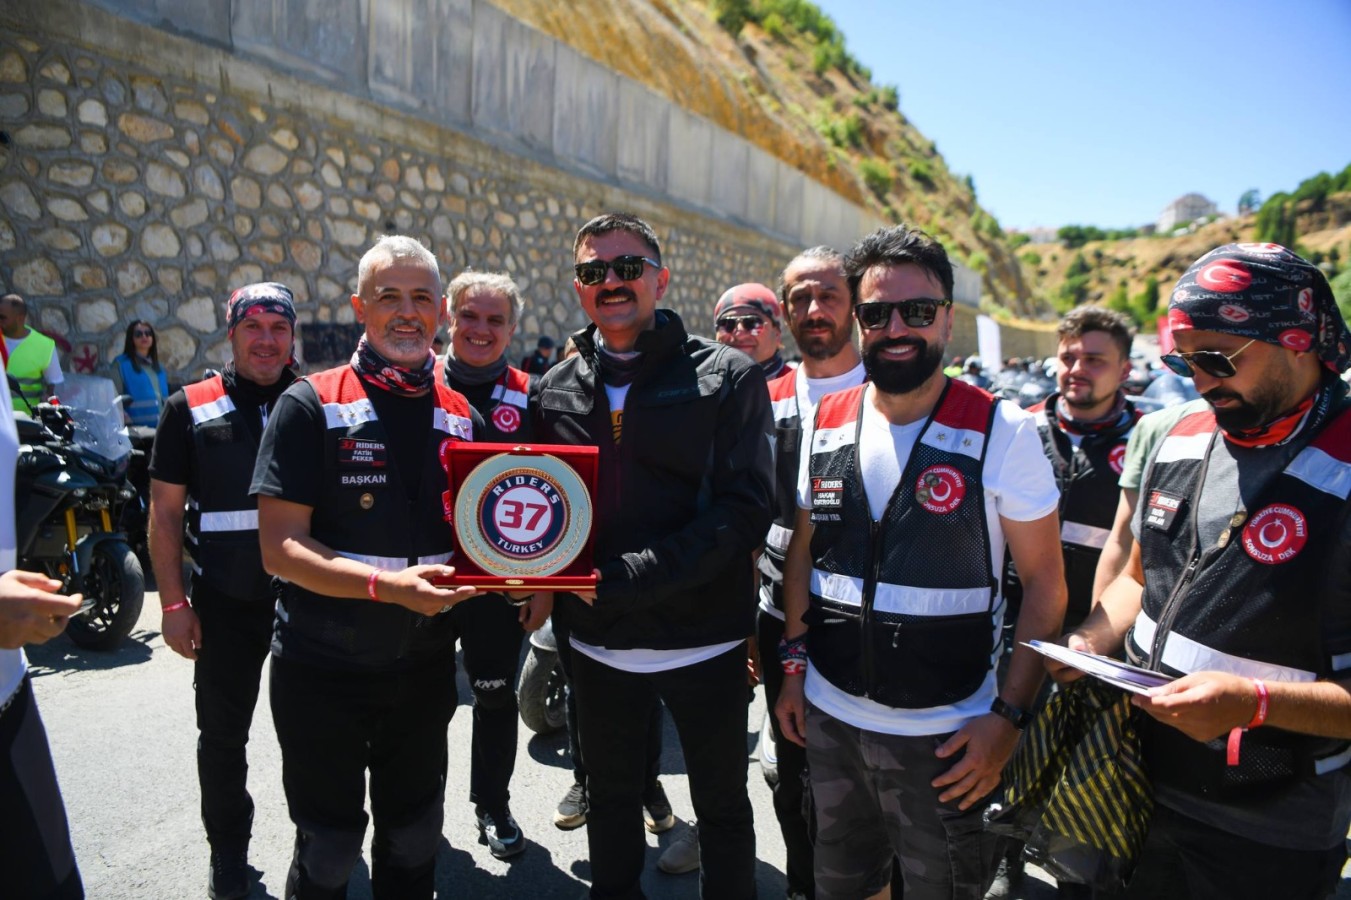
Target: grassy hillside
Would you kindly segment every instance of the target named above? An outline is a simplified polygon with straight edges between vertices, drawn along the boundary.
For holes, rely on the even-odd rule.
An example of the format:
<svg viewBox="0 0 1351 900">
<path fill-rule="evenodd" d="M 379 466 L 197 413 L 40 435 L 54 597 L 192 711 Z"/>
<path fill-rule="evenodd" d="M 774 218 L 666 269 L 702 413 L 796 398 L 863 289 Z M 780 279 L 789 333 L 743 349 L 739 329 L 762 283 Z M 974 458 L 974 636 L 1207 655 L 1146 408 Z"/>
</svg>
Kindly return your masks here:
<svg viewBox="0 0 1351 900">
<path fill-rule="evenodd" d="M 978 205 L 971 179 L 950 173 L 938 149 L 905 118 L 903 97 L 895 86 L 873 85 L 868 69 L 850 56 L 834 23 L 806 0 L 573 0 L 564 5 L 550 0 L 491 0 L 503 10 L 736 133 L 889 220 L 918 224 L 943 241 L 953 255 L 983 275 L 987 304 L 1026 316 L 1042 310 L 998 221 Z"/>
</svg>

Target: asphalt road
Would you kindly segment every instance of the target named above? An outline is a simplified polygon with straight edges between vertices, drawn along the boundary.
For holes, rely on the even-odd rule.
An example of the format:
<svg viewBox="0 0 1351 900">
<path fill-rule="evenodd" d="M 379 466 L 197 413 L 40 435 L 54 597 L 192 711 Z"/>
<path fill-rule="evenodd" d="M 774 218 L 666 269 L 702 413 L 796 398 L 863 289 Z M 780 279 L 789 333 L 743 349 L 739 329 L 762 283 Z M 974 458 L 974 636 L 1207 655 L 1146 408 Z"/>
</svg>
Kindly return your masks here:
<svg viewBox="0 0 1351 900">
<path fill-rule="evenodd" d="M 87 895 L 93 900 L 172 900 L 204 896 L 208 851 L 199 818 L 191 664 L 167 649 L 159 632 L 158 596 L 149 593 L 138 626 L 119 650 L 101 655 L 81 650 L 64 637 L 28 650 L 39 705 L 47 726 Z M 450 726 L 450 770 L 443 839 L 437 867 L 438 896 L 484 898 L 575 898 L 584 894 L 590 878 L 585 828 L 565 833 L 552 826 L 553 810 L 572 782 L 564 735 L 537 737 L 522 725 L 511 807 L 531 846 L 511 863 L 495 860 L 479 842 L 468 795 L 470 692 L 461 675 L 459 687 L 461 706 Z M 249 787 L 257 805 L 250 860 L 257 880 L 251 898 L 280 897 L 294 839 L 281 788 L 280 757 L 267 703 L 266 670 L 250 746 Z M 656 870 L 657 856 L 680 834 L 692 812 L 678 739 L 667 719 L 661 778 L 680 822 L 671 832 L 649 838 L 643 889 L 653 899 L 698 897 L 698 874 L 670 876 Z M 761 898 L 784 897 L 783 846 L 755 752 L 755 737 L 765 708 L 759 691 L 748 715 L 747 751 L 748 783 L 757 825 L 757 883 Z M 1041 873 L 1035 871 L 1014 897 L 1048 900 L 1056 893 Z M 357 866 L 348 895 L 353 900 L 371 897 L 366 862 Z M 1336 896 L 1351 900 L 1346 881 Z"/>
</svg>

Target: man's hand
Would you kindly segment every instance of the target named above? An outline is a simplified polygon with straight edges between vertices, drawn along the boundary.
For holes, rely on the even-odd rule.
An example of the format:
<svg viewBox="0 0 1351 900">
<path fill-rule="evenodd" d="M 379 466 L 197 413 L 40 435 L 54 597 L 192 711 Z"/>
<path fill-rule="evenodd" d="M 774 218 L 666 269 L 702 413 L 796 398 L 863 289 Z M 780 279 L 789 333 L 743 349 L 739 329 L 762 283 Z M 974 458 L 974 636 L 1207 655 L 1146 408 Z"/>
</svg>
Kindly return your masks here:
<svg viewBox="0 0 1351 900">
<path fill-rule="evenodd" d="M 1197 741 L 1206 741 L 1228 734 L 1233 728 L 1246 726 L 1252 719 L 1258 707 L 1258 694 L 1252 679 L 1230 674 L 1208 671 L 1188 675 L 1150 691 L 1149 695 L 1134 695 L 1131 702 L 1159 721 L 1175 728 Z"/>
<path fill-rule="evenodd" d="M 785 675 L 775 711 L 783 736 L 805 748 L 805 674 Z"/>
<path fill-rule="evenodd" d="M 199 619 L 194 610 L 189 607 L 183 607 L 171 612 L 162 613 L 161 632 L 167 646 L 175 652 L 187 659 L 194 660 L 198 659 L 197 651 L 202 645 L 202 633 Z"/>
<path fill-rule="evenodd" d="M 593 605 L 596 598 L 596 592 L 594 588 L 590 590 L 577 591 L 571 592 L 588 605 Z M 601 574 L 599 569 L 593 569 L 593 576 L 598 584 L 601 579 Z"/>
<path fill-rule="evenodd" d="M 965 810 L 993 791 L 1000 782 L 1001 774 L 1018 741 L 1019 731 L 1006 719 L 993 713 L 988 713 L 970 721 L 935 750 L 938 757 L 945 759 L 954 755 L 964 747 L 966 751 L 955 765 L 932 781 L 932 787 L 943 789 L 939 796 L 941 802 L 957 800 L 959 809 Z"/>
<path fill-rule="evenodd" d="M 1043 657 L 1044 664 L 1051 678 L 1061 684 L 1068 684 L 1083 676 L 1084 672 L 1065 663 L 1048 657 Z M 1093 652 L 1085 638 L 1074 631 L 1062 636 L 1059 643 L 1073 650 L 1089 653 Z"/>
<path fill-rule="evenodd" d="M 40 574 L 17 570 L 11 570 L 0 574 L 0 648 L 17 649 L 27 643 L 42 643 L 62 633 L 66 627 L 69 617 L 78 611 L 82 602 L 82 595 L 66 597 L 58 593 L 63 583 Z"/>
<path fill-rule="evenodd" d="M 407 568 L 397 572 L 380 572 L 377 584 L 377 595 L 382 602 L 395 603 L 422 615 L 430 617 L 449 610 L 454 605 L 480 593 L 474 586 L 453 587 L 433 585 L 432 578 L 446 578 L 454 575 L 455 568 L 442 565 L 420 565 Z"/>
<path fill-rule="evenodd" d="M 554 592 L 536 592 L 519 610 L 518 620 L 526 632 L 534 632 L 540 629 L 551 614 L 554 602 Z"/>
<path fill-rule="evenodd" d="M 747 671 L 748 685 L 753 688 L 762 682 L 761 664 L 757 637 L 753 635 L 747 638 Z"/>
</svg>

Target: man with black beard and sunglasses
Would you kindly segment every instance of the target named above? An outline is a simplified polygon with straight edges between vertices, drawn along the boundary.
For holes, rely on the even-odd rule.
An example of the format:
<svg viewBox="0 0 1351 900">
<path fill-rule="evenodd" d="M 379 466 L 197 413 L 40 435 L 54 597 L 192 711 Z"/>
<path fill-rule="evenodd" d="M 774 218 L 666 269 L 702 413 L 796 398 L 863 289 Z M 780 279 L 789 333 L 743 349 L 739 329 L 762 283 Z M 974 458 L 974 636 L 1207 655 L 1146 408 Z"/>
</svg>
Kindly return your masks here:
<svg viewBox="0 0 1351 900">
<path fill-rule="evenodd" d="M 549 370 L 539 383 L 536 437 L 543 442 L 597 446 L 600 472 L 595 511 L 594 556 L 598 580 L 594 592 L 557 595 L 556 617 L 569 636 L 581 751 L 589 775 L 587 819 L 593 898 L 638 898 L 645 853 L 642 808 L 649 779 L 646 748 L 653 706 L 663 701 L 680 735 L 699 832 L 702 895 L 713 899 L 755 897 L 755 834 L 746 783 L 746 639 L 754 628 L 753 552 L 770 526 L 773 485 L 773 434 L 764 376 L 754 361 L 734 348 L 687 334 L 676 313 L 657 307 L 670 280 L 651 226 L 630 214 L 614 213 L 595 217 L 580 229 L 574 242 L 575 290 L 592 326 L 572 336 L 579 353 Z"/>
<path fill-rule="evenodd" d="M 1127 895 L 1141 899 L 1202 896 L 1320 898 L 1333 892 L 1346 858 L 1345 839 L 1351 816 L 1351 529 L 1351 405 L 1339 373 L 1347 370 L 1351 339 L 1324 274 L 1305 260 L 1276 244 L 1230 244 L 1206 254 L 1183 275 L 1172 294 L 1167 318 L 1178 350 L 1162 361 L 1180 375 L 1191 375 L 1208 407 L 1185 414 L 1160 442 L 1146 472 L 1133 529 L 1137 538 L 1125 569 L 1104 591 L 1100 603 L 1066 641 L 1071 648 L 1114 654 L 1177 679 L 1138 697 L 1145 762 L 1156 800 L 1153 822 Z M 1052 666 L 1057 679 L 1078 674 Z"/>
<path fill-rule="evenodd" d="M 776 710 L 784 735 L 805 747 L 816 813 L 815 880 L 817 898 L 872 896 L 889 882 L 893 856 L 899 858 L 906 898 L 981 898 L 994 873 L 995 839 L 984 830 L 982 816 L 1041 683 L 1043 670 L 1033 650 L 1018 646 L 1002 686 L 995 681 L 1002 613 L 999 576 L 1006 543 L 1023 577 L 1025 596 L 1017 639 L 1050 639 L 1059 633 L 1065 604 L 1054 479 L 1030 415 L 972 386 L 949 378 L 939 369 L 952 328 L 953 271 L 943 248 L 923 232 L 899 226 L 873 232 L 843 260 L 869 383 L 822 398 L 802 455 L 797 516 L 784 563 L 785 638 L 779 646 L 784 682 Z"/>
</svg>

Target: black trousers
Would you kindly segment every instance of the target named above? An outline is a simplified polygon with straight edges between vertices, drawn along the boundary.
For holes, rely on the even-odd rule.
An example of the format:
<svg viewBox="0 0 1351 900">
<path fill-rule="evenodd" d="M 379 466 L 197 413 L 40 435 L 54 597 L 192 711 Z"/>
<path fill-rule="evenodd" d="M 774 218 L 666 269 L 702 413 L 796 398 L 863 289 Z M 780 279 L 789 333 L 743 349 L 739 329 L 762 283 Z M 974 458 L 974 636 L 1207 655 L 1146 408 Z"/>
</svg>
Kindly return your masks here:
<svg viewBox="0 0 1351 900">
<path fill-rule="evenodd" d="M 248 767 L 246 749 L 259 691 L 262 667 L 268 655 L 275 612 L 274 600 L 270 596 L 246 600 L 234 599 L 194 577 L 191 603 L 201 625 L 202 640 L 194 670 L 195 701 L 198 731 L 197 763 L 201 797 L 201 814 L 209 845 L 218 850 L 240 850 L 249 844 L 254 805 L 246 786 Z"/>
<path fill-rule="evenodd" d="M 568 632 L 558 616 L 553 621 L 555 639 L 561 666 L 564 674 L 566 690 L 565 699 L 565 716 L 570 755 L 573 762 L 574 780 L 577 784 L 587 785 L 587 772 L 580 745 L 576 698 L 572 683 L 572 657 L 574 652 L 570 645 Z M 649 722 L 646 747 L 647 786 L 654 785 L 660 775 L 660 765 L 663 743 L 663 725 L 661 703 L 653 706 Z"/>
<path fill-rule="evenodd" d="M 701 860 L 701 897 L 725 900 L 755 897 L 755 834 L 746 783 L 747 759 L 746 649 L 744 643 L 705 662 L 661 672 L 631 673 L 615 669 L 574 651 L 572 660 L 582 751 L 589 773 L 588 842 L 591 862 L 593 898 L 642 898 L 640 880 L 646 847 L 642 818 L 642 797 L 648 773 L 645 755 L 652 710 L 660 698 L 670 713 L 681 740 L 699 832 Z"/>
<path fill-rule="evenodd" d="M 369 771 L 371 818 L 375 819 L 371 867 L 373 896 L 379 900 L 430 900 L 433 894 L 436 850 L 441 837 L 447 758 L 447 727 L 456 705 L 453 652 L 407 671 L 385 673 L 333 670 L 272 656 L 270 693 L 273 715 L 283 759 L 283 783 L 289 811 L 298 832 L 284 897 L 300 900 L 343 900 L 351 872 L 358 859 L 368 819 L 364 809 L 367 775 Z"/>
<path fill-rule="evenodd" d="M 1333 894 L 1348 854 L 1344 840 L 1325 851 L 1305 851 L 1280 848 L 1237 836 L 1190 818 L 1157 803 L 1138 866 L 1125 893 L 1127 900 L 1190 900 L 1194 898 L 1226 898 L 1230 900 L 1263 900 L 1270 897 L 1285 900 L 1321 900 Z"/>
<path fill-rule="evenodd" d="M 33 694 L 30 678 L 26 675 L 10 706 L 0 716 L 0 895 L 31 900 L 78 900 L 85 895 L 71 844 L 65 811 L 50 753 L 47 737 Z"/>
<path fill-rule="evenodd" d="M 809 898 L 815 897 L 813 837 L 811 823 L 804 805 L 809 796 L 806 790 L 806 750 L 784 737 L 774 712 L 784 678 L 778 658 L 778 644 L 784 633 L 783 621 L 761 610 L 757 614 L 757 638 L 761 661 L 761 676 L 777 754 L 778 783 L 772 786 L 774 809 L 785 844 L 787 885 L 789 892 L 801 892 Z"/>
<path fill-rule="evenodd" d="M 515 691 L 516 678 L 521 648 L 525 633 L 518 619 L 518 611 L 501 594 L 484 594 L 457 604 L 451 613 L 459 635 L 463 663 L 474 697 L 471 749 L 470 800 L 475 804 L 497 810 L 508 805 L 510 780 L 514 771 L 518 740 L 518 708 Z"/>
</svg>

